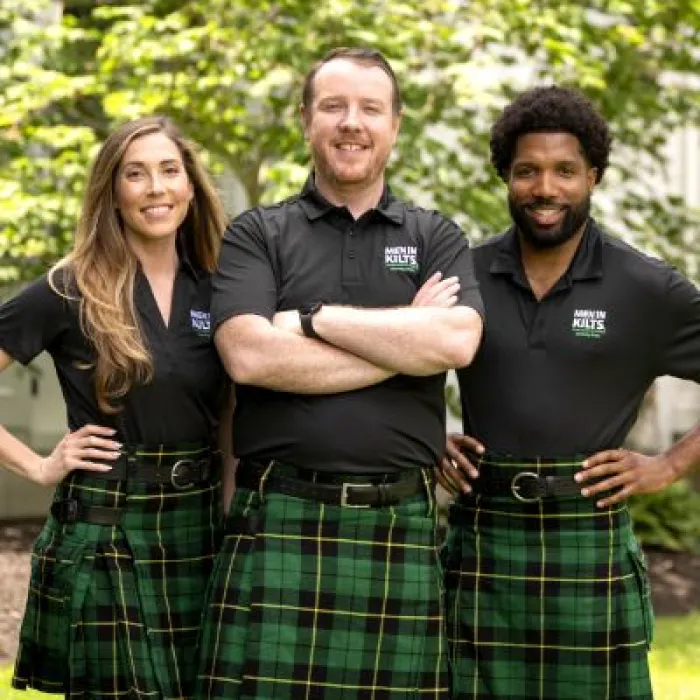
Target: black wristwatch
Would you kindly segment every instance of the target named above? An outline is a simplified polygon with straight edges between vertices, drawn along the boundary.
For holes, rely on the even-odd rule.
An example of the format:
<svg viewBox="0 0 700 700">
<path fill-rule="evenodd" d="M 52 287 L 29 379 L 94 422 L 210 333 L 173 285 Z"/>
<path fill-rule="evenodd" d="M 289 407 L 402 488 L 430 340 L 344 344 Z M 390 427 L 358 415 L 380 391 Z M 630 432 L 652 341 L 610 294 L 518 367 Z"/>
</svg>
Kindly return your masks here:
<svg viewBox="0 0 700 700">
<path fill-rule="evenodd" d="M 319 340 L 323 340 L 316 332 L 313 326 L 313 315 L 317 313 L 322 308 L 323 302 L 320 301 L 310 303 L 302 304 L 298 310 L 301 326 L 305 336 Z"/>
</svg>

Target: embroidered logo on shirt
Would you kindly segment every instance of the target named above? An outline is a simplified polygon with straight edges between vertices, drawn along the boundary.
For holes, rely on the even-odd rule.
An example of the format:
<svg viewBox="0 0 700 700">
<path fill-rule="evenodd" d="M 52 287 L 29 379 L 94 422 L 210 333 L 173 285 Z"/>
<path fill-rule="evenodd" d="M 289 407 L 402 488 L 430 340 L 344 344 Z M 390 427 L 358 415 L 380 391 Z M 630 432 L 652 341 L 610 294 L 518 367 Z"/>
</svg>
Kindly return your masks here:
<svg viewBox="0 0 700 700">
<path fill-rule="evenodd" d="M 417 246 L 386 246 L 384 254 L 386 268 L 393 271 L 417 272 L 419 269 L 419 265 L 417 257 L 418 251 Z"/>
<path fill-rule="evenodd" d="M 190 310 L 191 324 L 192 329 L 199 335 L 209 337 L 211 330 L 210 312 L 196 310 Z"/>
<path fill-rule="evenodd" d="M 574 335 L 578 337 L 591 338 L 600 338 L 606 334 L 606 311 L 598 309 L 575 309 L 571 328 Z"/>
</svg>

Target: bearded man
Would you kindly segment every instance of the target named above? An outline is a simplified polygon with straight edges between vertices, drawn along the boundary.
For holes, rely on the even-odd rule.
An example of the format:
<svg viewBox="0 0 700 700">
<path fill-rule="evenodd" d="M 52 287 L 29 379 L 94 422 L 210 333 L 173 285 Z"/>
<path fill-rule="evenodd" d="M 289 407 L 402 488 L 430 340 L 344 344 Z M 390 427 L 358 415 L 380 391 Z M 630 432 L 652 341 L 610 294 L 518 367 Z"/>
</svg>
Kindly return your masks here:
<svg viewBox="0 0 700 700">
<path fill-rule="evenodd" d="M 481 347 L 469 367 L 458 370 L 465 435 L 452 435 L 437 475 L 442 484 L 460 494 L 450 513 L 450 531 L 445 553 L 448 624 L 455 698 L 514 700 L 644 700 L 652 697 L 647 658 L 653 623 L 645 561 L 632 530 L 625 500 L 630 494 L 659 491 L 700 462 L 700 426 L 663 454 L 651 458 L 621 448 L 653 379 L 664 374 L 700 381 L 700 292 L 671 266 L 648 257 L 604 232 L 590 216 L 590 198 L 607 168 L 611 139 L 606 122 L 579 92 L 554 86 L 528 90 L 509 105 L 492 128 L 491 159 L 506 185 L 513 225 L 505 234 L 474 249 L 475 267 L 488 318 Z"/>
</svg>

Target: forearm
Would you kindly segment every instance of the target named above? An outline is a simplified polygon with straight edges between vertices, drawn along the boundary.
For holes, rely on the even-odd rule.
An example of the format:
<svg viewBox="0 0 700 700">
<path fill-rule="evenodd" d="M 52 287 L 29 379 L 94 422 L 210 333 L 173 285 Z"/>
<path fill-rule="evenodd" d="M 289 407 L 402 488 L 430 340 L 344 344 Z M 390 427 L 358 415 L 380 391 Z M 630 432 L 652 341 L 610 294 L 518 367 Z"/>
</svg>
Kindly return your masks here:
<svg viewBox="0 0 700 700">
<path fill-rule="evenodd" d="M 700 422 L 662 455 L 667 460 L 676 479 L 681 478 L 693 470 L 700 466 Z"/>
<path fill-rule="evenodd" d="M 256 324 L 255 332 L 236 332 L 235 326 L 224 325 L 216 333 L 216 343 L 229 375 L 238 383 L 253 385 L 277 391 L 305 394 L 341 393 L 375 385 L 393 376 L 395 372 L 376 365 L 341 349 L 328 344 L 301 336 L 289 331 L 275 328 L 265 321 L 266 325 Z"/>
<path fill-rule="evenodd" d="M 10 433 L 4 427 L 0 426 L 0 462 L 11 471 L 27 479 L 36 483 L 41 483 L 40 479 L 41 473 L 41 456 L 39 455 Z"/>
<path fill-rule="evenodd" d="M 398 373 L 420 376 L 436 374 L 451 369 L 469 365 L 480 343 L 482 324 L 481 319 L 477 312 L 465 305 L 449 308 L 427 307 L 410 307 L 390 309 L 363 309 L 335 306 L 323 307 L 314 317 L 313 322 L 316 332 L 328 343 L 363 358 L 374 365 L 390 368 Z"/>
</svg>

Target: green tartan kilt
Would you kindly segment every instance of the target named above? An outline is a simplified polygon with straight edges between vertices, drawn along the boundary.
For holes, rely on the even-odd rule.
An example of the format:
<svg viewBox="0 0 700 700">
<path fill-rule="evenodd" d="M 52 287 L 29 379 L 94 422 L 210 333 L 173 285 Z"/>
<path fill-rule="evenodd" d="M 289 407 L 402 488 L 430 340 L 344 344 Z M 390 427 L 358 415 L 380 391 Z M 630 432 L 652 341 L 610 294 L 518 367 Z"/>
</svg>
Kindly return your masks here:
<svg viewBox="0 0 700 700">
<path fill-rule="evenodd" d="M 55 499 L 75 498 L 84 504 L 124 508 L 119 526 L 105 526 L 81 522 L 61 524 L 50 515 L 33 548 L 28 597 L 12 685 L 19 689 L 31 687 L 44 692 L 59 693 L 76 700 L 101 700 L 120 698 L 191 699 L 196 671 L 197 640 L 207 583 L 220 540 L 221 492 L 219 480 L 177 491 L 171 485 L 144 485 L 130 482 L 127 494 L 124 481 L 109 482 L 92 476 L 73 476 L 57 488 Z"/>
<path fill-rule="evenodd" d="M 267 492 L 239 488 L 233 498 L 221 552 L 216 562 L 205 612 L 196 698 L 297 700 L 301 698 L 358 699 L 449 698 L 446 642 L 444 634 L 442 577 L 436 540 L 436 508 L 426 471 L 426 495 L 418 495 L 392 507 L 372 508 L 348 508 Z"/>
<path fill-rule="evenodd" d="M 576 496 L 552 498 L 526 505 L 507 495 L 496 497 L 474 496 L 461 498 L 450 510 L 450 527 L 445 552 L 447 626 L 453 677 L 453 697 L 458 699 L 549 700 L 649 700 L 652 696 L 647 657 L 652 636 L 653 620 L 645 558 L 634 536 L 627 507 L 619 504 L 604 510 L 596 508 L 594 500 Z M 576 473 L 581 461 L 528 464 L 496 461 L 483 463 L 480 471 L 500 469 L 499 478 L 509 479 L 522 470 L 559 475 Z"/>
</svg>

